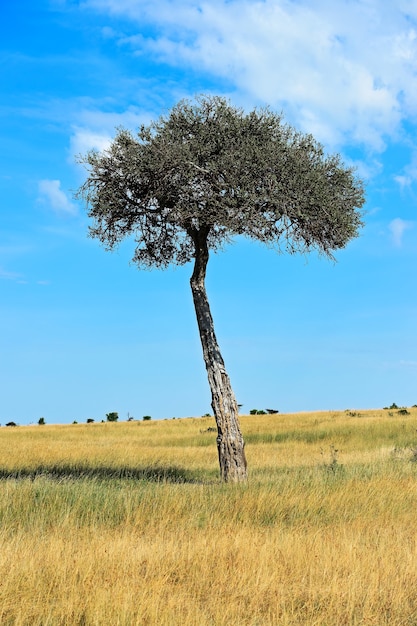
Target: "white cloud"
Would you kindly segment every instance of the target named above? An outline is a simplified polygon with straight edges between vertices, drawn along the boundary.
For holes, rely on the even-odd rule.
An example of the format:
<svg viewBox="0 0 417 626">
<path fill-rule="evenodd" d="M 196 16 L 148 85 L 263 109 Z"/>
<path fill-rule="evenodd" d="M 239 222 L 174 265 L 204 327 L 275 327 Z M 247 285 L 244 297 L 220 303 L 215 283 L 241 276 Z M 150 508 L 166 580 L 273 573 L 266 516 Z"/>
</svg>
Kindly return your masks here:
<svg viewBox="0 0 417 626">
<path fill-rule="evenodd" d="M 90 150 L 94 149 L 101 152 L 109 147 L 118 127 L 123 127 L 128 128 L 134 131 L 140 127 L 142 123 L 147 123 L 151 120 L 153 116 L 147 113 L 141 112 L 132 107 L 121 113 L 111 112 L 105 112 L 94 109 L 85 109 L 78 112 L 78 118 L 83 125 L 74 125 L 72 129 L 72 135 L 70 141 L 70 161 L 73 162 L 75 157 L 86 154 Z"/>
<path fill-rule="evenodd" d="M 400 218 L 396 218 L 390 222 L 388 227 L 391 234 L 392 239 L 393 243 L 396 247 L 401 247 L 403 242 L 403 237 L 406 230 L 410 229 L 414 226 L 413 222 L 407 221 Z"/>
<path fill-rule="evenodd" d="M 87 128 L 82 128 L 74 127 L 70 142 L 70 153 L 74 156 L 83 155 L 93 149 L 97 150 L 100 152 L 108 148 L 111 142 L 112 138 L 111 136 L 105 133 L 101 134 L 93 131 Z"/>
<path fill-rule="evenodd" d="M 402 175 L 398 175 L 394 177 L 394 179 L 399 185 L 402 190 L 410 186 L 412 182 L 412 178 L 410 176 Z"/>
<path fill-rule="evenodd" d="M 348 141 L 366 145 L 375 150 L 383 150 L 385 139 L 399 134 L 401 119 L 417 110 L 417 13 L 412 0 L 394 0 L 387 2 L 375 0 L 316 0 L 313 4 L 307 0 L 210 0 L 176 0 L 174 9 L 172 0 L 84 0 L 84 6 L 128 18 L 138 23 L 138 37 L 119 38 L 136 50 L 149 52 L 159 59 L 170 64 L 193 68 L 228 80 L 236 86 L 241 97 L 268 103 L 275 108 L 284 108 L 291 120 L 329 145 L 336 145 Z M 150 25 L 154 34 L 146 38 L 143 23 Z"/>
<path fill-rule="evenodd" d="M 383 163 L 378 159 L 372 158 L 370 155 L 367 160 L 360 159 L 353 160 L 345 157 L 346 164 L 354 167 L 358 175 L 363 179 L 367 181 L 373 178 L 382 173 L 383 169 Z"/>
<path fill-rule="evenodd" d="M 39 195 L 39 200 L 44 203 L 49 205 L 56 212 L 63 215 L 75 215 L 78 211 L 76 206 L 68 200 L 67 196 L 61 189 L 61 184 L 59 180 L 45 180 L 47 179 L 39 181 L 38 185 Z"/>
</svg>

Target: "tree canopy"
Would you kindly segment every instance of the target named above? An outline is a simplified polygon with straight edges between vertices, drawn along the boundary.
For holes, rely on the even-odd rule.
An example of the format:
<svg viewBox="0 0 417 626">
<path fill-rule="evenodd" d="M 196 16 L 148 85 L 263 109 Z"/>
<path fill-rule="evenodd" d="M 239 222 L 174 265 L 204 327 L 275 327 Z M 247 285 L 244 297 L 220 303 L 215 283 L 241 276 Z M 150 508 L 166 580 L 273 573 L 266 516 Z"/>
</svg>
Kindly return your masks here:
<svg viewBox="0 0 417 626">
<path fill-rule="evenodd" d="M 108 249 L 113 249 L 126 235 L 133 235 L 137 244 L 133 260 L 141 267 L 166 267 L 171 264 L 183 265 L 194 258 L 194 233 L 204 231 L 209 250 L 217 250 L 238 234 L 272 245 L 279 251 L 308 252 L 314 249 L 329 257 L 356 235 L 362 224 L 359 209 L 364 201 L 363 185 L 352 168 L 344 166 L 339 155 L 325 155 L 323 148 L 311 135 L 301 133 L 284 122 L 281 115 L 266 108 L 246 113 L 218 96 L 202 96 L 193 101 L 180 101 L 168 115 L 140 129 L 136 136 L 121 128 L 108 150 L 101 153 L 92 151 L 80 160 L 89 168 L 89 177 L 78 193 L 88 202 L 88 214 L 95 221 L 89 232 Z"/>
</svg>

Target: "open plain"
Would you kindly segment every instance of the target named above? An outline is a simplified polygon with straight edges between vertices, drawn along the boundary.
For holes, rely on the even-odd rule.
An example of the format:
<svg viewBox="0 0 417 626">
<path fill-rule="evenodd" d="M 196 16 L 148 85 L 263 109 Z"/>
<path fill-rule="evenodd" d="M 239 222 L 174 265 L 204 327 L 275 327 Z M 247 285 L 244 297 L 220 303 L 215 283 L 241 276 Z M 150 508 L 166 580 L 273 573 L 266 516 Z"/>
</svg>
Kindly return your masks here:
<svg viewBox="0 0 417 626">
<path fill-rule="evenodd" d="M 0 429 L 0 625 L 5 626 L 301 626 L 369 625 L 412 626 L 417 625 L 417 408 L 400 409 L 241 416 L 241 424 L 246 443 L 249 477 L 246 485 L 227 485 L 220 483 L 212 417 L 140 422 L 31 426 Z"/>
</svg>

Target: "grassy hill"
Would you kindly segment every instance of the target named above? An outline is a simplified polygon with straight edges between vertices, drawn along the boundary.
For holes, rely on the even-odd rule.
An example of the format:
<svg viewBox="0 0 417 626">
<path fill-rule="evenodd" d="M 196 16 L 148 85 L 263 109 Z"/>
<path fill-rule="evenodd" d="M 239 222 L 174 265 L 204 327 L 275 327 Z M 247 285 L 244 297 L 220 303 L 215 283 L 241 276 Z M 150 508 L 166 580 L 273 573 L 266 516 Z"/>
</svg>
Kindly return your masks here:
<svg viewBox="0 0 417 626">
<path fill-rule="evenodd" d="M 194 418 L 160 421 L 0 428 L 0 625 L 5 626 L 147 625 L 170 626 L 228 626 L 369 624 L 394 626 L 417 625 L 417 409 L 385 410 L 242 416 L 241 423 L 247 446 L 249 481 L 246 486 L 220 484 L 213 418 Z"/>
</svg>

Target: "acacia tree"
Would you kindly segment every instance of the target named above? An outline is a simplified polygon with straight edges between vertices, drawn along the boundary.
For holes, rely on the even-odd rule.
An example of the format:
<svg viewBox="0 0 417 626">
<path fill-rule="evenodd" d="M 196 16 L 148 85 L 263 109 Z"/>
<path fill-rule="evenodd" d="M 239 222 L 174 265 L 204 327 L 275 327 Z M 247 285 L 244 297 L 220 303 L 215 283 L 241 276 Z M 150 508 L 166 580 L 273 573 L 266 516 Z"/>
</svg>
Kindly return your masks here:
<svg viewBox="0 0 417 626">
<path fill-rule="evenodd" d="M 75 196 L 86 201 L 88 216 L 94 221 L 89 229 L 90 236 L 99 240 L 107 250 L 113 250 L 125 237 L 132 236 L 136 244 L 133 259 L 140 268 L 166 268 L 169 264 L 182 265 L 192 261 L 194 266 L 190 282 L 212 398 L 212 406 L 217 425 L 217 444 L 221 478 L 225 481 L 238 482 L 247 480 L 247 468 L 243 441 L 238 418 L 238 408 L 216 337 L 205 286 L 206 271 L 210 252 L 215 252 L 237 236 L 245 236 L 273 246 L 280 252 L 309 252 L 314 250 L 333 259 L 333 251 L 343 247 L 359 233 L 364 196 L 363 185 L 352 169 L 343 165 L 339 155 L 325 155 L 322 146 L 310 135 L 301 133 L 282 121 L 282 116 L 266 108 L 246 113 L 218 96 L 202 96 L 192 101 L 184 100 L 178 103 L 168 115 L 147 126 L 142 126 L 137 135 L 120 128 L 110 147 L 103 152 L 91 151 L 79 159 L 88 169 L 88 177 Z"/>
</svg>

